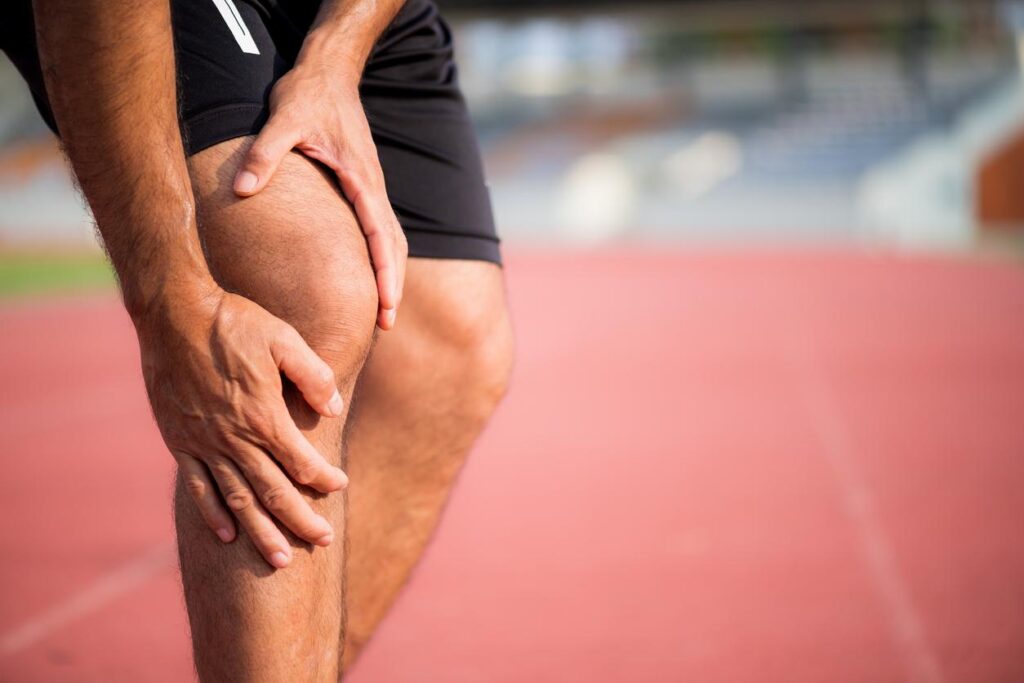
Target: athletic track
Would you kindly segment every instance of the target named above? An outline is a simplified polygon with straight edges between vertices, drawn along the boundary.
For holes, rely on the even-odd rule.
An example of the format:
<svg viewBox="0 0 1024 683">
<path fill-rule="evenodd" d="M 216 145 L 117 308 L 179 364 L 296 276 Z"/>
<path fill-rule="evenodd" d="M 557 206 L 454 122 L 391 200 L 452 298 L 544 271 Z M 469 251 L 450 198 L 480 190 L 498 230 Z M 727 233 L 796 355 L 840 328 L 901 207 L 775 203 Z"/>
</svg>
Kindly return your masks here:
<svg viewBox="0 0 1024 683">
<path fill-rule="evenodd" d="M 1024 269 L 1008 262 L 844 251 L 609 251 L 515 252 L 507 267 L 521 348 L 512 391 L 465 471 L 444 525 L 410 587 L 350 680 L 355 683 L 846 682 L 1024 682 Z M 131 328 L 112 295 L 3 305 L 0 319 L 0 682 L 174 682 L 192 679 L 185 623 L 174 564 L 169 510 L 170 466 L 145 404 Z"/>
</svg>

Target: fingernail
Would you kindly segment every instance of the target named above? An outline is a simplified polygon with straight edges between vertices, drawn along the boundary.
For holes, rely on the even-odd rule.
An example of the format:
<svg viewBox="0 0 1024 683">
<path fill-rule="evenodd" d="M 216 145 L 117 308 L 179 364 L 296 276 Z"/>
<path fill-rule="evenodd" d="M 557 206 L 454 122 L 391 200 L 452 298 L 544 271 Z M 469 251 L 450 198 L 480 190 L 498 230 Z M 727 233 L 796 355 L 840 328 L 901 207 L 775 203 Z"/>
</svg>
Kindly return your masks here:
<svg viewBox="0 0 1024 683">
<path fill-rule="evenodd" d="M 343 402 L 339 392 L 336 389 L 328 404 L 328 409 L 331 414 L 336 417 L 341 415 L 343 411 Z"/>
<path fill-rule="evenodd" d="M 257 176 L 251 172 L 247 171 L 242 171 L 237 175 L 235 182 L 235 190 L 242 193 L 250 192 L 256 187 L 258 180 Z"/>
<path fill-rule="evenodd" d="M 394 325 L 396 318 L 397 312 L 395 309 L 387 310 L 387 316 L 390 325 Z"/>
<path fill-rule="evenodd" d="M 287 566 L 289 562 L 289 558 L 285 553 L 281 551 L 277 551 L 271 555 L 271 562 L 275 567 L 279 568 L 283 568 Z"/>
<path fill-rule="evenodd" d="M 233 536 L 230 530 L 226 528 L 221 528 L 216 530 L 217 535 L 224 543 L 228 543 L 232 540 Z"/>
<path fill-rule="evenodd" d="M 322 536 L 315 541 L 316 545 L 327 546 L 333 541 L 334 537 L 333 533 L 329 533 Z"/>
</svg>

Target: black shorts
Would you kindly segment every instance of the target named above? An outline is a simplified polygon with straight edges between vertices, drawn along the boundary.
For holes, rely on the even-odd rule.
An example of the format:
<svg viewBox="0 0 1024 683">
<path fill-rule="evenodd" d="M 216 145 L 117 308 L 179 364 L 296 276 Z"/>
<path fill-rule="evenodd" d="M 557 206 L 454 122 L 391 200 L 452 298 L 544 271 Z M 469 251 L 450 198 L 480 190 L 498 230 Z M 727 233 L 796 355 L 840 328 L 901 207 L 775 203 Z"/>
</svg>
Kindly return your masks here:
<svg viewBox="0 0 1024 683">
<path fill-rule="evenodd" d="M 389 198 L 407 237 L 410 256 L 485 260 L 500 264 L 500 251 L 474 131 L 457 80 L 450 31 L 432 0 L 409 0 L 379 39 L 369 57 L 359 89 L 384 173 Z M 188 155 L 226 140 L 258 133 L 269 116 L 268 97 L 275 82 L 291 68 L 318 9 L 318 0 L 172 0 L 182 133 Z M 25 77 L 45 121 L 56 130 L 47 99 L 35 45 L 30 0 L 16 0 L 4 11 L 8 18 L 0 30 L 0 45 Z"/>
</svg>

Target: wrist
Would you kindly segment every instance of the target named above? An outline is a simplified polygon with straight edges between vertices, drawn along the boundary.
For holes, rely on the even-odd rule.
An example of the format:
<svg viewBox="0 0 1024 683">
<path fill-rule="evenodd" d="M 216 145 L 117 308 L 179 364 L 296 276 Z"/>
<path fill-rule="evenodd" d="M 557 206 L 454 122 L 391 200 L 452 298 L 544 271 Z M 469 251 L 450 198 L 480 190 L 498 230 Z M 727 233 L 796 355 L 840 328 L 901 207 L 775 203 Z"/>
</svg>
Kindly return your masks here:
<svg viewBox="0 0 1024 683">
<path fill-rule="evenodd" d="M 353 37 L 341 28 L 325 24 L 314 28 L 307 35 L 293 69 L 300 72 L 309 69 L 324 69 L 330 71 L 331 79 L 356 89 L 361 79 L 365 63 L 372 45 L 362 46 L 356 41 L 348 40 Z"/>
<path fill-rule="evenodd" d="M 208 274 L 176 271 L 167 273 L 145 283 L 137 282 L 131 286 L 122 286 L 124 304 L 137 330 L 141 334 L 154 327 L 162 327 L 164 322 L 182 316 L 188 316 L 196 313 L 206 316 L 213 314 L 224 292 Z"/>
</svg>

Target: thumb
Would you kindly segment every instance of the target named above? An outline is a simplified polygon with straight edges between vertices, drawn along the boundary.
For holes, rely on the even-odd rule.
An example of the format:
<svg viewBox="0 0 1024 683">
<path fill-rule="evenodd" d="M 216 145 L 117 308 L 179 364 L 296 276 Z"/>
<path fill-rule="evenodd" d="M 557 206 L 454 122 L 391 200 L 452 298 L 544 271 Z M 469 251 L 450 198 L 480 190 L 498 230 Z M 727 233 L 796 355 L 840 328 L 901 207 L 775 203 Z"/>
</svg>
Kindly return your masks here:
<svg viewBox="0 0 1024 683">
<path fill-rule="evenodd" d="M 263 189 L 276 171 L 283 158 L 298 143 L 298 135 L 278 118 L 272 116 L 249 149 L 235 178 L 233 186 L 236 194 L 245 197 L 255 195 Z"/>
</svg>

